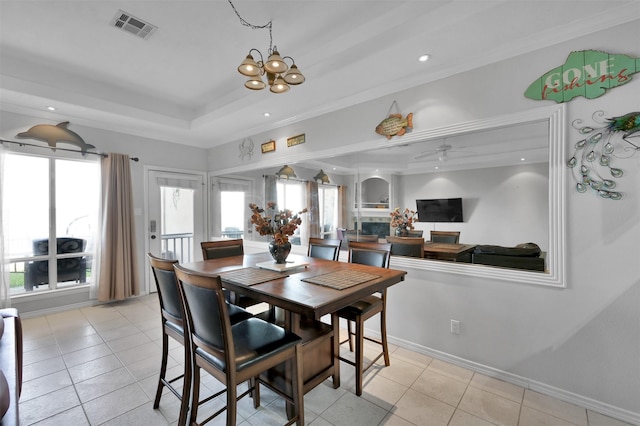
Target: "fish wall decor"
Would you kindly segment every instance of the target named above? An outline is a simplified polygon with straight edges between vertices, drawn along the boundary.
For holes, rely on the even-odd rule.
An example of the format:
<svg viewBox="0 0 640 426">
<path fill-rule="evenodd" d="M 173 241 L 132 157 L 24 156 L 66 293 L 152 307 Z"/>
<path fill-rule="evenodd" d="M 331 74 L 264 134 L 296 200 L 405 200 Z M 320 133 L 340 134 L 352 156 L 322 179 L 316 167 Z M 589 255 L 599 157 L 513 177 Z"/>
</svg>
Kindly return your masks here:
<svg viewBox="0 0 640 426">
<path fill-rule="evenodd" d="M 15 136 L 19 138 L 27 138 L 47 142 L 50 148 L 55 151 L 58 143 L 66 143 L 79 147 L 82 155 L 86 155 L 88 149 L 96 148 L 93 145 L 85 143 L 83 139 L 76 133 L 68 129 L 69 122 L 65 121 L 56 125 L 42 124 L 32 126 L 28 131 L 19 133 Z"/>
<path fill-rule="evenodd" d="M 407 130 L 413 129 L 412 119 L 414 113 L 410 113 L 403 119 L 401 114 L 391 114 L 379 123 L 375 129 L 375 132 L 386 137 L 390 140 L 392 136 L 401 136 L 405 134 Z"/>
</svg>

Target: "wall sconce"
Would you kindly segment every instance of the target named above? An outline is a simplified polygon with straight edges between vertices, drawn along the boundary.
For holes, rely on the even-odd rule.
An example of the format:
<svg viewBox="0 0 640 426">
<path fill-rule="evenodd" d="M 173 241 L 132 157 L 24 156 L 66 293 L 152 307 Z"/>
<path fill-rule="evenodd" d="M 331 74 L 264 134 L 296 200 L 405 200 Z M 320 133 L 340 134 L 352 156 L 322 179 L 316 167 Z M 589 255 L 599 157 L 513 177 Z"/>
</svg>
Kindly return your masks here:
<svg viewBox="0 0 640 426">
<path fill-rule="evenodd" d="M 319 183 L 325 184 L 329 184 L 330 182 L 329 176 L 321 169 L 319 173 L 315 176 L 314 175 L 314 180 L 315 180 Z"/>
<path fill-rule="evenodd" d="M 288 165 L 284 165 L 276 174 L 277 177 L 282 178 L 290 179 L 291 178 L 297 178 L 297 175 L 296 175 L 294 170 L 289 166 Z"/>
</svg>

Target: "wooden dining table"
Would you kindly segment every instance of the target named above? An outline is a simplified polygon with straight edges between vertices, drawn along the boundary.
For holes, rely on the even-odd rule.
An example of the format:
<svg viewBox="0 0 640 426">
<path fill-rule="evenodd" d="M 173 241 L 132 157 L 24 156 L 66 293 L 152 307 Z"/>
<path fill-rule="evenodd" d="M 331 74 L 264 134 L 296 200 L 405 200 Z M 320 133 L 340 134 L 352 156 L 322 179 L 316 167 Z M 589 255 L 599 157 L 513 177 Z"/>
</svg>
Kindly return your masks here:
<svg viewBox="0 0 640 426">
<path fill-rule="evenodd" d="M 265 252 L 182 264 L 184 268 L 197 273 L 220 275 L 224 288 L 267 303 L 273 307 L 281 308 L 282 316 L 281 325 L 288 330 L 299 335 L 303 340 L 303 367 L 304 393 L 308 392 L 331 376 L 335 388 L 340 387 L 339 352 L 339 322 L 336 312 L 362 298 L 387 288 L 404 280 L 406 271 L 368 266 L 359 264 L 327 260 L 292 254 L 287 258 L 293 269 L 281 272 L 256 267 L 260 263 L 273 261 L 269 253 Z M 287 384 L 287 369 L 283 366 L 266 372 L 262 378 L 287 394 L 291 394 L 291 390 Z M 330 325 L 319 320 L 326 315 L 332 316 Z"/>
</svg>

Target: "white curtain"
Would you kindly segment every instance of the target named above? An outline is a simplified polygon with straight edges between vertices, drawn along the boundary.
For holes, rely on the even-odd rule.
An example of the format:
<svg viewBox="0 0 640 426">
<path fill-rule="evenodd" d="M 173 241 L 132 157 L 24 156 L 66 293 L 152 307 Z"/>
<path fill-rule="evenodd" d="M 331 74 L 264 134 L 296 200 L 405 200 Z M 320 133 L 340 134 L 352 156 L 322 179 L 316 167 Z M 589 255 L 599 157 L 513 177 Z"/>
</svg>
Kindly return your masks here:
<svg viewBox="0 0 640 426">
<path fill-rule="evenodd" d="M 9 258 L 5 257 L 4 244 L 3 203 L 4 185 L 5 180 L 4 173 L 5 150 L 4 146 L 0 144 L 0 308 L 5 308 L 10 306 L 10 294 Z"/>
</svg>

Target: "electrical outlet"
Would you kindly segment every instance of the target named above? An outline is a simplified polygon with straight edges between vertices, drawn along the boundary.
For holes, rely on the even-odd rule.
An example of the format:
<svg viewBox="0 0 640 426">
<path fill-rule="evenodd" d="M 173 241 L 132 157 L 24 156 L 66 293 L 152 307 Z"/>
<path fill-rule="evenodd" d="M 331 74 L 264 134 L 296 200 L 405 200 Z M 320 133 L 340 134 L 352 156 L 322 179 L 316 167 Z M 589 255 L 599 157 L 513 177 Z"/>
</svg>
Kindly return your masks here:
<svg viewBox="0 0 640 426">
<path fill-rule="evenodd" d="M 450 332 L 453 334 L 460 334 L 460 321 L 452 319 L 451 322 L 451 328 Z"/>
</svg>

